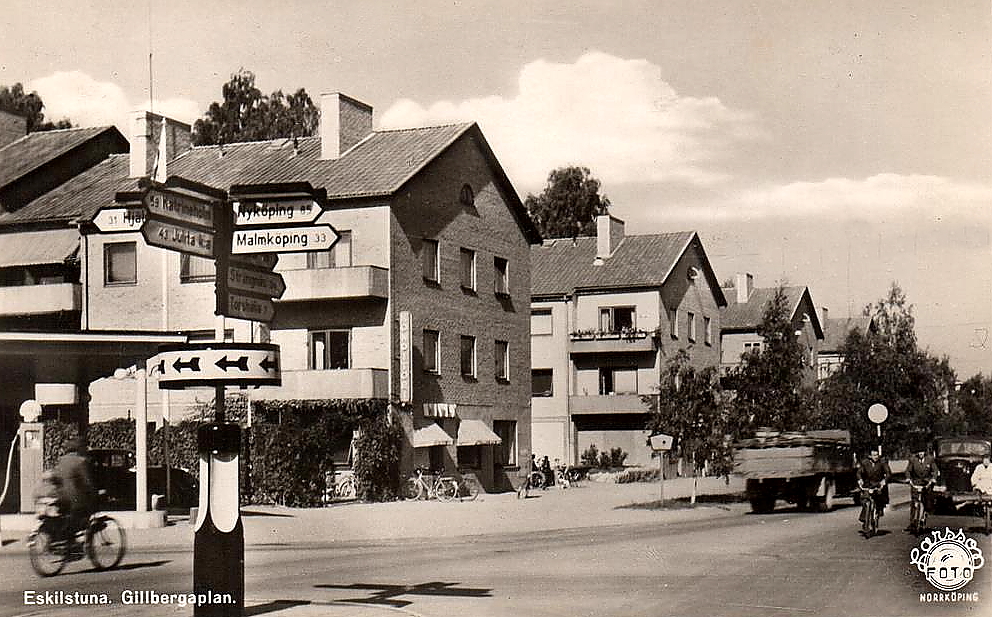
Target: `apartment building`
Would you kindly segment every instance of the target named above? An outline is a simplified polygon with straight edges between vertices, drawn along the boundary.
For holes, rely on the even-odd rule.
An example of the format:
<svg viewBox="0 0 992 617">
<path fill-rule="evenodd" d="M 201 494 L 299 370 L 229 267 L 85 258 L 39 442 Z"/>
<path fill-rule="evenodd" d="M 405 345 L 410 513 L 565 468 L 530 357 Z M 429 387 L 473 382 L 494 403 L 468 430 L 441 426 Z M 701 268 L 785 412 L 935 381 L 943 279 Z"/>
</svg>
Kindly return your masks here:
<svg viewBox="0 0 992 617">
<path fill-rule="evenodd" d="M 597 236 L 549 240 L 531 248 L 532 287 L 531 304 L 533 449 L 536 454 L 574 464 L 591 444 L 602 452 L 618 447 L 628 454 L 627 464 L 649 464 L 652 456 L 644 428 L 649 414 L 644 397 L 655 396 L 665 362 L 678 349 L 687 349 L 693 364 L 700 367 L 720 362 L 720 309 L 727 305 L 698 235 L 692 231 L 649 235 L 626 235 L 624 221 L 605 214 L 597 219 Z"/>
<path fill-rule="evenodd" d="M 324 400 L 364 398 L 388 400 L 406 435 L 402 468 L 406 474 L 416 465 L 474 472 L 488 489 L 507 485 L 515 478 L 517 462 L 530 455 L 529 336 L 530 245 L 541 239 L 476 123 L 384 131 L 372 130 L 372 107 L 335 92 L 321 97 L 322 121 L 319 136 L 191 148 L 189 126 L 151 113 L 135 114 L 130 155 L 115 155 L 21 208 L 24 218 L 60 211 L 80 222 L 82 278 L 81 327 L 85 331 L 182 332 L 189 340 L 212 339 L 218 325 L 214 310 L 214 269 L 212 260 L 147 246 L 135 225 L 116 233 L 100 233 L 92 222 L 100 208 L 114 204 L 116 194 L 137 190 L 139 180 L 157 170 L 223 190 L 305 183 L 327 195 L 316 223 L 329 223 L 340 237 L 329 251 L 281 254 L 276 269 L 286 281 L 286 291 L 277 303 L 275 319 L 268 325 L 229 318 L 224 320 L 225 339 L 248 342 L 271 341 L 281 347 L 283 386 L 252 391 L 252 398 Z M 128 397 L 125 384 L 103 382 L 91 388 L 93 407 L 124 408 Z M 176 418 L 196 392 L 162 393 L 160 406 Z"/>
</svg>

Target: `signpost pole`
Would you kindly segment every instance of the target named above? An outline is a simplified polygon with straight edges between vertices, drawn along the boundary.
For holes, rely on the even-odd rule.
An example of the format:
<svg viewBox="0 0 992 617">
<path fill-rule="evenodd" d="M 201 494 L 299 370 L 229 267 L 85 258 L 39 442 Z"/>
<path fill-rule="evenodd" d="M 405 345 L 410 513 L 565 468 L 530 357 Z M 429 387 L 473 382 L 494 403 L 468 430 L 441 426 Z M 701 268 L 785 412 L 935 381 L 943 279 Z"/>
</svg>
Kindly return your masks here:
<svg viewBox="0 0 992 617">
<path fill-rule="evenodd" d="M 659 499 L 661 504 L 664 505 L 665 497 L 665 476 L 664 461 L 665 451 L 658 451 L 659 459 L 659 478 L 660 494 Z"/>
</svg>

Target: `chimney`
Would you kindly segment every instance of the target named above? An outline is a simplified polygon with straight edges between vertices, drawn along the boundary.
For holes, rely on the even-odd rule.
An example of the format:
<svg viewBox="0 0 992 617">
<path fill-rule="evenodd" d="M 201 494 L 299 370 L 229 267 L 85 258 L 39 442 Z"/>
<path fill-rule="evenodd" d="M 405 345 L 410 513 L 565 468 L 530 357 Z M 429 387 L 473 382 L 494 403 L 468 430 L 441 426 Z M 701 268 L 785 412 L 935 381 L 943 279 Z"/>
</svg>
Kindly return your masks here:
<svg viewBox="0 0 992 617">
<path fill-rule="evenodd" d="M 320 122 L 321 160 L 333 160 L 339 158 L 343 153 L 372 133 L 372 119 L 373 107 L 340 93 L 321 94 L 321 115 Z"/>
<path fill-rule="evenodd" d="M 821 311 L 820 320 L 821 327 L 825 329 L 828 317 L 828 307 L 821 307 Z"/>
<path fill-rule="evenodd" d="M 623 240 L 625 235 L 624 230 L 625 226 L 624 221 L 607 214 L 597 216 L 596 220 L 597 226 L 597 259 L 605 259 L 610 257 Z"/>
<path fill-rule="evenodd" d="M 27 118 L 18 114 L 0 111 L 0 147 L 6 146 L 27 134 Z"/>
<path fill-rule="evenodd" d="M 742 304 L 747 302 L 753 290 L 753 275 L 749 273 L 735 273 L 735 285 L 736 299 L 737 303 Z"/>
<path fill-rule="evenodd" d="M 170 161 L 191 148 L 191 125 L 147 111 L 136 111 L 132 118 L 132 132 L 130 142 L 130 177 L 134 178 L 148 176 L 153 173 L 159 155 L 162 137 L 165 137 L 165 160 Z M 159 169 L 160 174 L 164 171 Z"/>
</svg>

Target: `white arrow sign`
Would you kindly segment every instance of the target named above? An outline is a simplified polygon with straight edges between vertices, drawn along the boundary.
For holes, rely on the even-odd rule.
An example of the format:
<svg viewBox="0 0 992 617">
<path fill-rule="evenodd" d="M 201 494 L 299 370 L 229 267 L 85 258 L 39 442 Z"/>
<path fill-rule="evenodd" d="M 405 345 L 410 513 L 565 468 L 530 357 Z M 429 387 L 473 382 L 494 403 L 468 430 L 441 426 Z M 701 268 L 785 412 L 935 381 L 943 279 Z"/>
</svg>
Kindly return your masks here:
<svg viewBox="0 0 992 617">
<path fill-rule="evenodd" d="M 326 250 L 332 247 L 339 237 L 337 233 L 329 224 L 300 227 L 279 227 L 235 230 L 233 235 L 232 248 L 232 253 L 237 254 L 277 252 L 302 252 Z"/>
<path fill-rule="evenodd" d="M 256 201 L 234 202 L 233 206 L 236 213 L 235 226 L 251 226 L 281 224 L 295 224 L 310 223 L 316 220 L 322 212 L 320 205 L 312 199 L 300 199 L 296 200 L 274 201 Z"/>
<path fill-rule="evenodd" d="M 153 366 L 158 376 L 160 389 L 178 389 L 190 387 L 225 385 L 281 385 L 279 346 L 269 344 L 226 343 L 200 343 L 194 344 L 162 346 Z"/>
<path fill-rule="evenodd" d="M 145 219 L 145 209 L 142 207 L 129 208 L 125 207 L 108 207 L 100 210 L 97 214 L 93 221 L 99 231 L 105 233 L 138 231 Z"/>
</svg>

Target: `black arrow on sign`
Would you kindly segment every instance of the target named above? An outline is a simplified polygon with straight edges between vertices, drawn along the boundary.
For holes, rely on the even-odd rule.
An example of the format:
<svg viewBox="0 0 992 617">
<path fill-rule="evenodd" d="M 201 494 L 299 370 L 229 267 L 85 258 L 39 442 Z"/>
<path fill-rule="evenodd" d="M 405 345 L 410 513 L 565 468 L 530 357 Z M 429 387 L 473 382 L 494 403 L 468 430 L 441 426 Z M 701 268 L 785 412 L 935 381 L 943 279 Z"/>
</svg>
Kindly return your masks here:
<svg viewBox="0 0 992 617">
<path fill-rule="evenodd" d="M 260 367 L 267 372 L 271 369 L 272 371 L 278 370 L 278 362 L 275 361 L 266 356 L 259 364 Z"/>
<path fill-rule="evenodd" d="M 199 363 L 199 357 L 193 357 L 188 361 L 184 363 L 177 357 L 176 361 L 172 365 L 175 370 L 180 373 L 183 368 L 186 368 L 196 372 L 200 372 Z"/>
<path fill-rule="evenodd" d="M 236 367 L 243 371 L 247 372 L 249 370 L 248 365 L 248 356 L 242 356 L 236 361 L 229 361 L 226 355 L 215 363 L 218 367 L 226 372 L 228 368 Z"/>
</svg>

